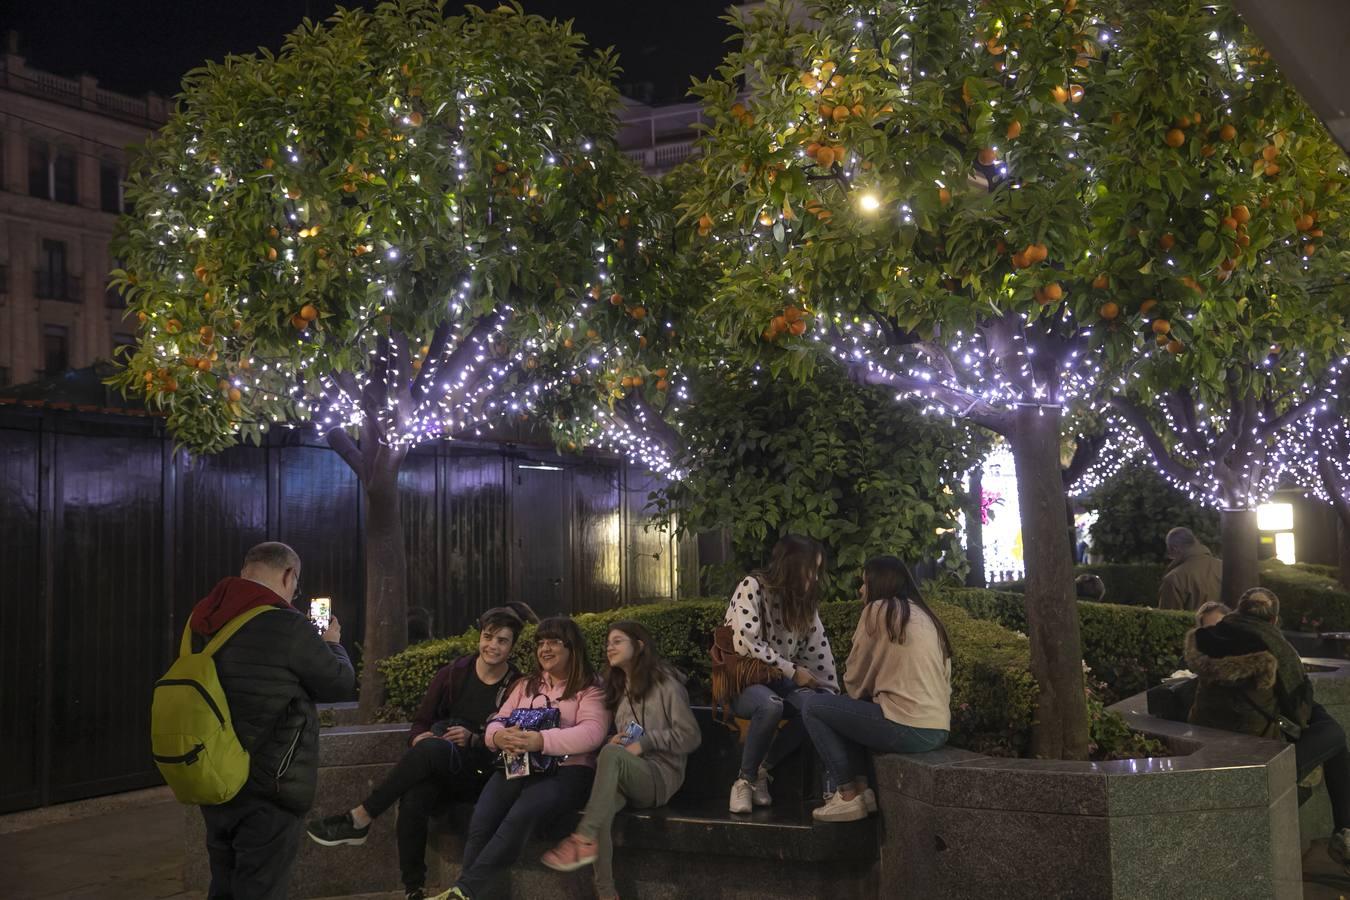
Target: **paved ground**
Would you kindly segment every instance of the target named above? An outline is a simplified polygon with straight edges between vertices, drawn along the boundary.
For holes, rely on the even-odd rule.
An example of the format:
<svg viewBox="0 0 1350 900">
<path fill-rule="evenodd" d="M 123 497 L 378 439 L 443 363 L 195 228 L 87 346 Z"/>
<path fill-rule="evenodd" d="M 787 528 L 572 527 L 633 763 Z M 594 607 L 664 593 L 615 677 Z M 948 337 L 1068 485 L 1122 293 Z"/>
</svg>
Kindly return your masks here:
<svg viewBox="0 0 1350 900">
<path fill-rule="evenodd" d="M 5 880 L 3 895 L 8 900 L 44 900 L 51 897 L 90 900 L 204 900 L 204 888 L 185 892 L 181 883 L 181 808 L 164 790 L 145 792 L 116 801 L 95 801 L 0 817 L 0 868 Z M 1350 878 L 1326 856 L 1323 842 L 1315 844 L 1304 861 L 1304 900 L 1350 900 Z M 347 900 L 401 900 L 402 892 L 374 895 L 354 895 Z"/>
</svg>

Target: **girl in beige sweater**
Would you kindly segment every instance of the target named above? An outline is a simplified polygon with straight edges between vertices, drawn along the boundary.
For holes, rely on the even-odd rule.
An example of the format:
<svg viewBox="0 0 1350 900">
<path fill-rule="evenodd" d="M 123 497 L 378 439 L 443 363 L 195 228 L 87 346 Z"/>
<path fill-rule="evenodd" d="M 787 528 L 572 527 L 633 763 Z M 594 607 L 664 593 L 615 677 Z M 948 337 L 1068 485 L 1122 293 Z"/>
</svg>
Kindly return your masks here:
<svg viewBox="0 0 1350 900">
<path fill-rule="evenodd" d="M 864 568 L 861 595 L 863 606 L 846 666 L 844 683 L 848 695 L 815 694 L 806 699 L 802 713 L 807 731 L 838 790 L 812 816 L 819 822 L 855 821 L 875 810 L 875 800 L 867 786 L 863 748 L 898 754 L 934 750 L 946 743 L 950 726 L 951 645 L 942 622 L 924 602 L 908 569 L 894 556 L 869 559 Z"/>
</svg>

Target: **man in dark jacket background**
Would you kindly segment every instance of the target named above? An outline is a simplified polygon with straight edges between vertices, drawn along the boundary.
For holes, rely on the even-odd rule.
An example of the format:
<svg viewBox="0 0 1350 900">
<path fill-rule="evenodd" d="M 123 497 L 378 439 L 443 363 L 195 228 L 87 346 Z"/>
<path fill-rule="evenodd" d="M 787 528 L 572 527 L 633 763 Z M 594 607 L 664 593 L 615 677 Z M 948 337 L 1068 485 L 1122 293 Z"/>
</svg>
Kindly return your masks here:
<svg viewBox="0 0 1350 900">
<path fill-rule="evenodd" d="M 1298 779 L 1303 779 L 1321 764 L 1333 814 L 1334 832 L 1327 847 L 1330 855 L 1350 872 L 1350 759 L 1344 730 L 1314 699 L 1313 686 L 1296 651 L 1279 630 L 1279 598 L 1266 588 L 1251 588 L 1241 596 L 1236 611 L 1212 626 L 1196 628 L 1186 635 L 1185 660 L 1198 677 L 1198 688 L 1189 719 L 1193 724 L 1294 742 Z"/>
<path fill-rule="evenodd" d="M 211 873 L 210 900 L 278 900 L 286 896 L 291 869 L 303 830 L 303 817 L 313 804 L 318 770 L 318 719 L 315 702 L 335 702 L 349 698 L 354 688 L 354 670 L 340 640 L 340 624 L 335 616 L 321 637 L 309 619 L 290 604 L 298 592 L 301 562 L 295 551 L 283 543 L 267 542 L 248 550 L 240 576 L 224 578 L 194 607 L 189 621 L 197 651 L 232 618 L 260 606 L 275 606 L 279 611 L 259 615 L 244 625 L 215 655 L 216 670 L 228 702 L 235 733 L 250 756 L 250 776 L 239 794 L 224 804 L 202 807 Z"/>
</svg>

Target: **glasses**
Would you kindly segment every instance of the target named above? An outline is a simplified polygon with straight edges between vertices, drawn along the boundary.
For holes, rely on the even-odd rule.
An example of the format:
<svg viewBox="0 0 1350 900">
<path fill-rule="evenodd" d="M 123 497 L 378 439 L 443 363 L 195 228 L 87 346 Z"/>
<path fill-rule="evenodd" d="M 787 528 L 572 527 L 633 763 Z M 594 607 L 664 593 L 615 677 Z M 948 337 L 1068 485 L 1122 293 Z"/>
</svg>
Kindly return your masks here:
<svg viewBox="0 0 1350 900">
<path fill-rule="evenodd" d="M 631 644 L 631 640 L 625 636 L 616 636 L 607 640 L 606 644 L 607 648 L 612 648 L 624 646 Z"/>
<path fill-rule="evenodd" d="M 545 638 L 537 641 L 537 647 L 540 649 L 546 649 L 557 650 L 568 646 L 565 640 Z"/>
</svg>

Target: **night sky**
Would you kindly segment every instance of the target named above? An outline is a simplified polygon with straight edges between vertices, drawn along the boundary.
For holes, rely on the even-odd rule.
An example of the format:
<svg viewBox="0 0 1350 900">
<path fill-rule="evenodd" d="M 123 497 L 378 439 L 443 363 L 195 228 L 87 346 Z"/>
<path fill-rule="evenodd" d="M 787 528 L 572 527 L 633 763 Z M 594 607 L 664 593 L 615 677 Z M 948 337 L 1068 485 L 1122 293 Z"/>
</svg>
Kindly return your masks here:
<svg viewBox="0 0 1350 900">
<path fill-rule="evenodd" d="M 321 0 L 35 0 L 0 1 L 0 28 L 19 31 L 19 49 L 33 67 L 72 77 L 86 71 L 107 88 L 132 93 L 154 90 L 168 97 L 176 93 L 182 74 L 208 59 L 219 59 L 229 53 L 251 52 L 261 45 L 275 49 L 304 16 L 327 17 L 337 5 L 373 7 L 376 0 L 347 0 L 341 4 Z M 624 72 L 621 87 L 631 97 L 674 103 L 684 98 L 691 76 L 707 77 L 723 57 L 728 27 L 719 20 L 730 0 L 679 0 L 678 4 L 646 0 L 524 0 L 526 11 L 560 19 L 571 18 L 593 46 L 616 46 Z M 456 11 L 465 4 L 449 0 L 447 10 Z M 477 5 L 492 8 L 496 0 L 485 0 Z"/>
</svg>

